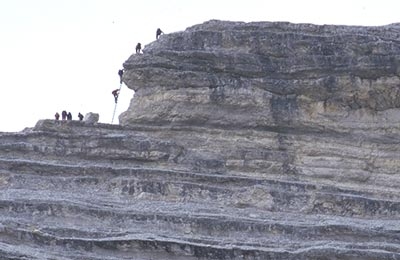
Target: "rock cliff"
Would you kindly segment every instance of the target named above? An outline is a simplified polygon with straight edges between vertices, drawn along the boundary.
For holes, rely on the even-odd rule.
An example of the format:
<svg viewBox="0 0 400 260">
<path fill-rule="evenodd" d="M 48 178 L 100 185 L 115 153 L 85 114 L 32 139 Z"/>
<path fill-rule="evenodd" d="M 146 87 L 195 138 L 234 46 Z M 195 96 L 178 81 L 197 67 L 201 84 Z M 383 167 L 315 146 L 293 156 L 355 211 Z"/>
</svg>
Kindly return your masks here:
<svg viewBox="0 0 400 260">
<path fill-rule="evenodd" d="M 0 133 L 0 259 L 249 259 L 360 259 L 400 259 L 400 177 L 398 170 L 400 163 L 400 24 L 377 27 L 362 27 L 260 22 L 248 23 L 209 21 L 180 32 L 164 35 L 144 48 L 144 53 L 132 55 L 124 64 L 124 83 L 136 92 L 129 109 L 120 116 L 121 125 L 89 124 L 85 122 L 42 120 L 33 128 L 17 133 Z"/>
</svg>

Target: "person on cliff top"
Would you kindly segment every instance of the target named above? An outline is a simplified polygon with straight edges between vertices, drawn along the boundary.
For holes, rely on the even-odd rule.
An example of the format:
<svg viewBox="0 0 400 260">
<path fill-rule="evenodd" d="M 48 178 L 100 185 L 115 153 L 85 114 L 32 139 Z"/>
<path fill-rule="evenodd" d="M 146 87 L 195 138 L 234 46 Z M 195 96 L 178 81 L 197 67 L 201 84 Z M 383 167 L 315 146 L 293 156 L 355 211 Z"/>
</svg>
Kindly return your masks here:
<svg viewBox="0 0 400 260">
<path fill-rule="evenodd" d="M 136 52 L 137 54 L 140 53 L 141 49 L 141 43 L 138 43 L 136 46 Z"/>
<path fill-rule="evenodd" d="M 122 84 L 122 81 L 123 71 L 121 68 L 118 72 L 118 74 L 120 78 L 120 84 Z"/>
<path fill-rule="evenodd" d="M 158 28 L 156 32 L 156 39 L 158 39 L 159 38 L 161 34 L 163 34 L 162 30 L 159 28 Z"/>
<path fill-rule="evenodd" d="M 67 116 L 67 120 L 72 120 L 72 116 L 71 112 L 68 112 Z"/>
<path fill-rule="evenodd" d="M 119 94 L 119 89 L 116 89 L 112 91 L 113 97 L 114 95 L 115 103 L 117 103 Z"/>
<path fill-rule="evenodd" d="M 60 116 L 60 115 L 57 111 L 55 115 L 55 120 L 59 120 Z"/>
<path fill-rule="evenodd" d="M 64 109 L 64 111 L 62 111 L 62 120 L 66 120 L 67 118 L 67 113 Z"/>
<path fill-rule="evenodd" d="M 79 120 L 82 121 L 84 116 L 79 112 L 78 115 Z"/>
</svg>

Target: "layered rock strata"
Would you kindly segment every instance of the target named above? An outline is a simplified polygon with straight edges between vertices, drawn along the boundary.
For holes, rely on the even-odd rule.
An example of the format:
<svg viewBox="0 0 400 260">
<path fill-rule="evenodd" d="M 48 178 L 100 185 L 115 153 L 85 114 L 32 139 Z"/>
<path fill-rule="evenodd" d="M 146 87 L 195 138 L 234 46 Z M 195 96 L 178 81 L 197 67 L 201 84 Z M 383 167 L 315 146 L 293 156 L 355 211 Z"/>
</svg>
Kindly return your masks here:
<svg viewBox="0 0 400 260">
<path fill-rule="evenodd" d="M 189 28 L 185 31 L 162 36 L 159 40 L 146 46 L 142 55 L 133 55 L 125 62 L 124 82 L 136 92 L 129 109 L 120 116 L 121 126 L 85 122 L 42 120 L 34 128 L 18 133 L 0 133 L 0 259 L 279 259 L 400 259 L 400 208 L 399 103 L 397 98 L 400 88 L 399 69 L 400 27 L 396 25 L 377 27 L 324 26 L 283 23 L 242 23 L 212 21 Z"/>
<path fill-rule="evenodd" d="M 137 92 L 129 110 L 120 117 L 123 125 L 140 123 L 151 124 L 161 124 L 188 125 L 273 129 L 277 128 L 316 129 L 327 128 L 337 130 L 366 129 L 396 126 L 400 122 L 397 110 L 400 105 L 399 88 L 400 63 L 399 24 L 378 27 L 321 26 L 305 24 L 273 23 L 238 23 L 212 21 L 189 28 L 184 32 L 167 35 L 145 47 L 144 55 L 132 55 L 124 64 L 127 71 L 125 79 L 126 84 Z"/>
</svg>

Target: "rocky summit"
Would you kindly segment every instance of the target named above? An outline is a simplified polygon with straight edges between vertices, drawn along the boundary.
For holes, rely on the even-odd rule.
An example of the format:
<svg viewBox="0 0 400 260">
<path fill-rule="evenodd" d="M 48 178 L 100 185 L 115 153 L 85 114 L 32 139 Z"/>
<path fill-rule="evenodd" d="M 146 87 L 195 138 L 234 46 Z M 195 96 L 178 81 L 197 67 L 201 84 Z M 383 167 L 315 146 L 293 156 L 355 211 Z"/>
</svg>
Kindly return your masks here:
<svg viewBox="0 0 400 260">
<path fill-rule="evenodd" d="M 372 27 L 297 24 L 278 22 L 227 22 L 214 20 L 163 36 L 143 48 L 143 54 L 134 54 L 124 64 L 123 82 L 136 92 L 128 110 L 119 116 L 120 125 L 110 125 L 93 122 L 41 120 L 33 127 L 17 133 L 0 133 L 0 259 L 121 260 L 191 259 L 304 260 L 312 259 L 371 260 L 400 259 L 400 76 L 400 24 Z"/>
</svg>

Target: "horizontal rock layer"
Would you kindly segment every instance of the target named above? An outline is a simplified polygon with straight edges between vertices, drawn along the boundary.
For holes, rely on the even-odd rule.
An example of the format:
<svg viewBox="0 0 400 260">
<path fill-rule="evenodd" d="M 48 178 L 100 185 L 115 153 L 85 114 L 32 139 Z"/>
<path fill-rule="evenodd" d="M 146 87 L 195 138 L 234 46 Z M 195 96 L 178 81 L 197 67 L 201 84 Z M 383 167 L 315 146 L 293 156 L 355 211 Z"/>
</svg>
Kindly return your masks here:
<svg viewBox="0 0 400 260">
<path fill-rule="evenodd" d="M 274 23 L 239 23 L 211 21 L 206 23 L 189 28 L 185 31 L 164 36 L 157 41 L 146 46 L 143 55 L 132 55 L 124 64 L 126 71 L 124 81 L 136 93 L 130 109 L 121 116 L 120 120 L 123 125 L 142 123 L 161 125 L 166 124 L 256 128 L 286 127 L 297 128 L 326 128 L 339 130 L 348 129 L 377 129 L 394 126 L 400 123 L 399 111 L 400 103 L 400 28 L 399 24 L 377 27 L 324 26 L 304 24 Z"/>
<path fill-rule="evenodd" d="M 144 49 L 144 54 L 132 56 L 125 64 L 124 82 L 136 91 L 129 110 L 120 116 L 121 126 L 73 121 L 42 120 L 33 128 L 17 133 L 0 133 L 0 259 L 103 259 L 107 260 L 134 259 L 341 259 L 400 259 L 400 188 L 398 169 L 400 164 L 396 90 L 400 85 L 397 69 L 398 51 L 398 25 L 375 27 L 322 26 L 282 23 L 236 23 L 211 21 L 161 38 Z"/>
<path fill-rule="evenodd" d="M 384 164 L 396 157 L 388 152 L 397 148 L 395 144 L 383 144 L 382 140 L 366 140 L 350 146 L 353 137 L 338 135 L 334 138 L 325 136 L 259 131 L 235 131 L 201 128 L 175 128 L 143 126 L 134 128 L 102 125 L 91 126 L 80 122 L 58 122 L 40 121 L 34 129 L 16 134 L 2 134 L 0 154 L 0 186 L 3 191 L 0 196 L 1 223 L 0 234 L 0 255 L 6 259 L 118 259 L 232 259 L 357 259 L 396 259 L 400 256 L 398 216 L 400 212 L 397 172 Z M 380 153 L 373 158 L 365 156 Z"/>
</svg>

